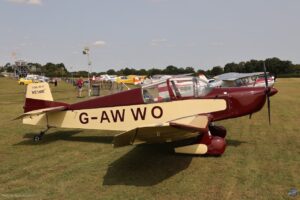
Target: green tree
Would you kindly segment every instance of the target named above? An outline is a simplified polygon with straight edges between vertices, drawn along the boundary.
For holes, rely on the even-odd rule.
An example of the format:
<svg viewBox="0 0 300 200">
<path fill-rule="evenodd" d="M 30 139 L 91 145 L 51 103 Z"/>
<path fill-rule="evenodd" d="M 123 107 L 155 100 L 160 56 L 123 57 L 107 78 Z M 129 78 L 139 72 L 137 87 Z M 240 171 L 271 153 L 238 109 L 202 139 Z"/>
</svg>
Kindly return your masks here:
<svg viewBox="0 0 300 200">
<path fill-rule="evenodd" d="M 211 75 L 215 75 L 214 76 L 224 73 L 224 72 L 223 68 L 219 66 L 214 66 L 216 67 L 213 67 L 211 71 Z"/>
<path fill-rule="evenodd" d="M 180 70 L 176 67 L 172 65 L 167 66 L 163 71 L 163 74 L 175 75 L 180 73 L 179 72 Z"/>
<path fill-rule="evenodd" d="M 106 73 L 110 75 L 116 75 L 116 71 L 113 69 L 109 69 L 109 71 L 108 69 Z"/>
<path fill-rule="evenodd" d="M 232 72 L 237 72 L 239 69 L 239 65 L 233 62 L 231 63 L 227 63 L 224 67 L 224 71 L 225 73 Z"/>
<path fill-rule="evenodd" d="M 196 73 L 193 67 L 187 67 L 184 69 L 184 73 L 190 73 L 195 74 Z"/>
<path fill-rule="evenodd" d="M 14 71 L 13 67 L 10 66 L 6 68 L 6 71 L 10 73 L 14 72 Z"/>
<path fill-rule="evenodd" d="M 148 72 L 148 76 L 154 76 L 152 75 L 162 74 L 162 70 L 161 69 L 153 68 L 151 69 L 149 69 Z"/>
</svg>

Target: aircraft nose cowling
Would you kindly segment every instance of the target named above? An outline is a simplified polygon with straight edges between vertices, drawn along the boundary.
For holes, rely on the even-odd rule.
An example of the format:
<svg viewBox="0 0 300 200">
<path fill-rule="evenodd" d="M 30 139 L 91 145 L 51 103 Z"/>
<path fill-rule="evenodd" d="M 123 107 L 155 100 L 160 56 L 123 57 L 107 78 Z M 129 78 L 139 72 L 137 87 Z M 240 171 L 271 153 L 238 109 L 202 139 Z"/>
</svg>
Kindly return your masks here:
<svg viewBox="0 0 300 200">
<path fill-rule="evenodd" d="M 274 94 L 278 93 L 278 90 L 277 89 L 272 87 L 269 92 L 268 95 L 271 96 L 276 95 Z"/>
</svg>

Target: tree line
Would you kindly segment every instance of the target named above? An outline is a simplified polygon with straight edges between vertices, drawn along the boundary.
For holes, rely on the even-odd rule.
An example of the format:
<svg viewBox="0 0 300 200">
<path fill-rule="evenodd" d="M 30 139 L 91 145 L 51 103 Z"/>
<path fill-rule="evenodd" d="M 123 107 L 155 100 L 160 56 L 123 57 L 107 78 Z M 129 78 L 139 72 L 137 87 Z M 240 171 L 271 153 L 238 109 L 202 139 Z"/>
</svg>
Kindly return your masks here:
<svg viewBox="0 0 300 200">
<path fill-rule="evenodd" d="M 275 76 L 284 77 L 284 76 L 289 77 L 300 77 L 300 64 L 294 64 L 288 60 L 281 60 L 275 57 L 274 58 L 270 58 L 263 60 L 257 60 L 253 59 L 249 61 L 236 63 L 234 62 L 228 63 L 223 67 L 219 66 L 215 66 L 212 68 L 207 70 L 201 69 L 196 70 L 192 67 L 180 68 L 172 65 L 168 66 L 164 69 L 152 68 L 147 70 L 143 69 L 126 68 L 116 71 L 114 69 L 110 69 L 105 72 L 99 74 L 123 75 L 129 75 L 131 74 L 152 76 L 158 74 L 166 74 L 170 75 L 181 74 L 199 74 L 201 73 L 212 77 L 221 74 L 231 72 L 245 73 L 260 72 L 264 70 L 263 66 L 266 65 L 267 71 Z"/>
<path fill-rule="evenodd" d="M 215 66 L 210 69 L 206 70 L 202 69 L 196 69 L 192 67 L 178 67 L 171 65 L 163 69 L 155 68 L 155 67 L 148 69 L 136 69 L 127 67 L 119 70 L 110 69 L 104 72 L 92 72 L 90 76 L 98 76 L 102 74 L 117 75 L 141 75 L 152 76 L 158 74 L 166 74 L 170 75 L 183 74 L 193 74 L 195 75 L 201 73 L 211 77 L 224 73 L 232 72 L 247 73 L 255 72 L 259 72 L 263 71 L 263 65 L 265 64 L 268 71 L 272 74 L 277 77 L 300 77 L 300 64 L 294 64 L 288 60 L 281 60 L 275 57 L 262 60 L 255 60 L 253 59 L 249 61 L 236 63 L 234 62 L 228 63 L 223 67 L 219 66 Z M 80 77 L 87 77 L 88 71 L 78 71 L 72 72 L 68 71 L 64 64 L 62 63 L 57 64 L 49 63 L 42 65 L 38 63 L 28 63 L 28 68 L 34 73 L 42 74 L 49 77 L 65 77 L 69 76 Z M 6 64 L 2 69 L 3 70 L 14 72 L 11 65 Z"/>
</svg>

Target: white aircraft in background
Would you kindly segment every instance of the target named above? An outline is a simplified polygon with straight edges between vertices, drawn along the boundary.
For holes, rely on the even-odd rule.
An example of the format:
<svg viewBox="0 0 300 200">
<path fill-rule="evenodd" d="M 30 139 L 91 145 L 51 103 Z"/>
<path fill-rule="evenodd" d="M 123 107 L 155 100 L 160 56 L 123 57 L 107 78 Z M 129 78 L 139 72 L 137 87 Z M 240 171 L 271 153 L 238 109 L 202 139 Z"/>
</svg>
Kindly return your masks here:
<svg viewBox="0 0 300 200">
<path fill-rule="evenodd" d="M 117 78 L 117 76 L 116 75 L 112 75 L 104 74 L 99 76 L 101 77 L 97 79 L 105 81 L 110 81 L 115 82 Z"/>
<path fill-rule="evenodd" d="M 209 81 L 210 88 L 211 87 L 265 87 L 266 85 L 265 81 L 264 72 L 245 73 L 241 73 L 229 72 L 231 73 L 227 73 L 219 75 L 214 77 L 214 81 Z M 267 72 L 267 76 L 268 86 L 271 87 L 274 85 L 274 81 L 275 81 L 274 77 L 269 75 Z"/>
<path fill-rule="evenodd" d="M 175 75 L 165 75 L 159 74 L 151 76 L 150 77 L 143 80 L 142 84 L 143 86 L 145 85 L 161 82 L 162 80 L 166 80 L 172 78 L 191 77 L 190 76 L 194 75 L 191 73 L 187 74 L 183 74 Z"/>
</svg>

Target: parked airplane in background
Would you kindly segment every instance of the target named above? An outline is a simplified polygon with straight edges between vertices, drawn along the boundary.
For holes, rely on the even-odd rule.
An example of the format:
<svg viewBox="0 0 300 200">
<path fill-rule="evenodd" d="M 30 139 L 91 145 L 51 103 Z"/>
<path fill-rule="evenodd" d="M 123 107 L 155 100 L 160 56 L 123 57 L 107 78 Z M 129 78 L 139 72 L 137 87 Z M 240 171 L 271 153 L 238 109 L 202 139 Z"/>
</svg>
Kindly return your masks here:
<svg viewBox="0 0 300 200">
<path fill-rule="evenodd" d="M 265 87 L 265 83 L 264 72 L 246 73 L 241 73 L 229 72 L 231 73 L 227 73 L 219 75 L 214 77 L 215 81 L 211 81 L 210 84 L 211 87 Z M 270 76 L 267 72 L 267 75 L 268 85 L 272 87 L 274 84 L 274 77 Z"/>
<path fill-rule="evenodd" d="M 163 75 L 159 74 L 151 76 L 148 78 L 144 79 L 144 81 L 142 83 L 143 87 L 145 85 L 156 83 L 159 82 L 163 80 L 166 80 L 170 78 L 177 78 L 190 76 L 193 74 L 191 73 L 187 74 L 173 75 Z"/>
<path fill-rule="evenodd" d="M 32 74 L 28 74 L 25 78 L 21 78 L 18 80 L 18 84 L 21 85 L 27 85 L 31 83 L 46 82 L 50 81 L 49 80 L 49 78 L 48 77 Z"/>
<path fill-rule="evenodd" d="M 135 85 L 141 84 L 144 81 L 145 77 L 145 76 L 132 75 L 127 75 L 129 76 L 121 76 L 117 77 L 116 81 L 117 83 L 121 83 Z"/>
<path fill-rule="evenodd" d="M 110 81 L 115 82 L 117 78 L 117 77 L 118 76 L 114 75 L 103 74 L 102 76 L 101 74 L 99 78 L 95 78 L 98 80 L 103 81 Z"/>
</svg>

